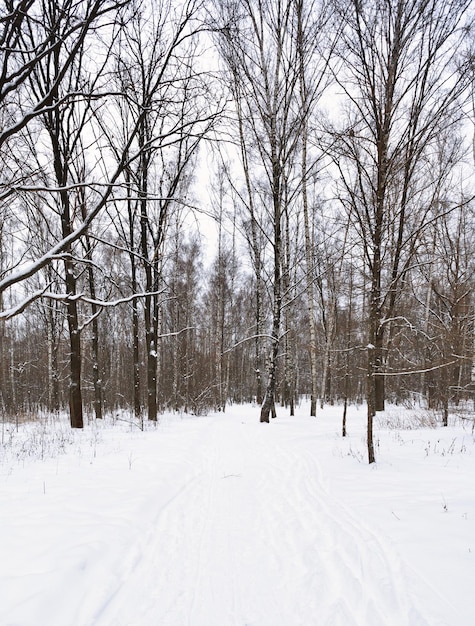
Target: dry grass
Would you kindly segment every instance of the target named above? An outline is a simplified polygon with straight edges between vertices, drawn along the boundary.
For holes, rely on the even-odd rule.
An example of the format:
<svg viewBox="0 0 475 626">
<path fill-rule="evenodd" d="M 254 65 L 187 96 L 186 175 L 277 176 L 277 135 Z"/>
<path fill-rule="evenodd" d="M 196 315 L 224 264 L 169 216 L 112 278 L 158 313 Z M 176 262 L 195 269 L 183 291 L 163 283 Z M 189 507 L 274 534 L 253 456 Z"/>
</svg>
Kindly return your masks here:
<svg viewBox="0 0 475 626">
<path fill-rule="evenodd" d="M 377 414 L 377 420 L 379 427 L 391 430 L 413 430 L 425 428 L 429 428 L 434 429 L 440 425 L 440 413 L 436 411 L 427 409 L 408 409 L 400 407 L 387 408 L 384 412 Z"/>
</svg>

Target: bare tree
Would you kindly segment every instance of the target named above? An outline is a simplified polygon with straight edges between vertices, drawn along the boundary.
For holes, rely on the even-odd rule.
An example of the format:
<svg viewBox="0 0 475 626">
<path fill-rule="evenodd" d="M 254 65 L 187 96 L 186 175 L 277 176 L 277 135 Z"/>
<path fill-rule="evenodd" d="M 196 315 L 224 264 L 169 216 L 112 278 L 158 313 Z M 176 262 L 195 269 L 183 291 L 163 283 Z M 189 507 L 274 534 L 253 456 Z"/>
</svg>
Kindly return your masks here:
<svg viewBox="0 0 475 626">
<path fill-rule="evenodd" d="M 125 98 L 119 103 L 123 124 L 127 128 L 127 119 L 137 126 L 136 149 L 138 157 L 127 170 L 127 187 L 137 198 L 128 204 L 129 239 L 132 246 L 137 239 L 137 250 L 131 250 L 131 266 L 133 270 L 133 282 L 136 283 L 136 259 L 140 259 L 145 277 L 143 299 L 147 370 L 147 397 L 148 419 L 157 420 L 157 370 L 160 296 L 159 292 L 163 291 L 162 272 L 164 245 L 172 211 L 186 202 L 186 191 L 190 180 L 191 170 L 200 142 L 212 125 L 219 105 L 213 110 L 210 105 L 208 81 L 195 67 L 198 51 L 196 39 L 201 29 L 197 19 L 201 3 L 195 0 L 180 5 L 167 0 L 163 0 L 160 12 L 144 11 L 138 8 L 128 23 L 128 28 L 124 31 L 117 54 L 117 72 L 118 90 Z M 137 342 L 137 318 L 134 316 L 134 337 Z M 139 233 L 135 236 L 134 229 L 139 226 Z"/>
<path fill-rule="evenodd" d="M 309 345 L 311 376 L 311 399 L 310 414 L 315 417 L 318 394 L 318 379 L 317 318 L 314 289 L 314 242 L 312 238 L 311 200 L 309 190 L 309 179 L 316 177 L 324 155 L 323 146 L 312 136 L 310 141 L 310 129 L 318 105 L 328 86 L 330 79 L 329 64 L 333 55 L 333 49 L 338 39 L 339 32 L 328 35 L 333 6 L 326 2 L 297 0 L 295 7 L 296 30 L 295 34 L 298 60 L 299 94 L 302 110 L 302 117 L 300 137 L 301 143 L 301 171 L 300 175 L 301 199 L 304 230 L 307 304 L 309 323 Z M 310 144 L 314 146 L 314 152 L 309 148 Z"/>
<path fill-rule="evenodd" d="M 15 3 L 8 0 L 4 0 L 0 9 L 0 48 L 2 52 L 0 64 L 0 107 L 8 112 L 8 123 L 3 126 L 0 132 L 0 147 L 24 128 L 33 120 L 46 112 L 63 105 L 71 98 L 77 97 L 77 93 L 63 91 L 59 100 L 58 91 L 73 64 L 75 63 L 92 31 L 100 24 L 113 20 L 118 9 L 125 3 L 114 0 L 89 0 L 79 3 L 74 0 L 63 0 L 60 4 L 49 0 L 21 0 Z M 51 59 L 56 59 L 56 69 L 54 78 L 43 91 L 32 91 L 27 88 L 31 76 Z"/>
<path fill-rule="evenodd" d="M 430 277 L 430 294 L 428 312 L 429 347 L 431 360 L 427 364 L 426 384 L 430 394 L 429 403 L 439 405 L 443 412 L 443 425 L 448 426 L 449 401 L 453 400 L 457 402 L 464 398 L 471 385 L 471 375 L 473 332 L 473 308 L 472 295 L 475 268 L 473 264 L 473 239 L 472 235 L 473 211 L 470 207 L 464 206 L 439 221 L 437 231 L 437 250 L 434 256 L 436 270 Z M 431 367 L 440 363 L 441 367 L 437 370 Z"/>
<path fill-rule="evenodd" d="M 255 156 L 262 178 L 265 182 L 265 195 L 269 204 L 268 217 L 271 226 L 267 236 L 271 251 L 272 322 L 267 387 L 261 410 L 261 422 L 268 422 L 270 414 L 274 409 L 276 386 L 277 367 L 281 330 L 282 302 L 282 230 L 287 176 L 297 144 L 301 123 L 300 109 L 297 104 L 298 86 L 298 61 L 294 36 L 293 3 L 264 1 L 255 5 L 247 0 L 234 0 L 218 6 L 220 39 L 219 47 L 237 86 L 233 91 L 244 114 L 240 118 L 246 121 L 245 133 L 250 136 L 255 147 Z"/>
<path fill-rule="evenodd" d="M 51 208 L 61 219 L 61 232 L 52 246 L 37 258 L 31 250 L 20 250 L 30 262 L 15 270 L 16 259 L 0 278 L 0 292 L 25 282 L 61 255 L 64 265 L 65 294 L 51 294 L 45 284 L 2 314 L 7 317 L 21 312 L 38 297 L 62 298 L 68 313 L 71 367 L 71 422 L 74 427 L 82 427 L 80 315 L 79 302 L 84 299 L 77 282 L 84 266 L 88 268 L 93 341 L 97 341 L 97 316 L 107 303 L 95 299 L 90 227 L 106 207 L 131 202 L 130 185 L 124 189 L 123 183 L 135 176 L 133 191 L 140 215 L 141 253 L 146 277 L 145 302 L 150 387 L 156 388 L 157 278 L 167 214 L 187 184 L 188 168 L 200 142 L 213 120 L 207 83 L 195 69 L 192 60 L 195 49 L 194 36 L 199 30 L 197 15 L 201 3 L 191 1 L 181 6 L 164 2 L 159 16 L 159 30 L 137 29 L 138 5 L 129 2 L 130 20 L 119 18 L 114 25 L 106 17 L 116 15 L 122 4 L 109 2 L 58 3 L 47 0 L 41 3 L 26 3 L 34 13 L 17 15 L 19 28 L 15 41 L 24 51 L 19 53 L 17 61 L 26 59 L 33 48 L 39 53 L 25 71 L 18 70 L 18 91 L 9 91 L 8 107 L 20 104 L 23 96 L 30 106 L 25 116 L 18 113 L 13 124 L 2 134 L 4 150 L 25 131 L 41 133 L 40 120 L 46 132 L 48 145 L 44 148 L 43 162 L 50 149 L 51 176 L 40 182 L 25 157 L 19 176 L 10 178 L 2 186 L 4 198 L 20 193 L 49 194 Z M 105 68 L 112 69 L 111 45 L 127 22 L 127 41 L 137 54 L 135 67 L 127 66 L 124 47 L 121 60 L 123 75 L 132 79 L 119 94 L 130 110 L 122 142 L 111 140 L 109 130 L 116 126 L 110 122 L 115 110 L 108 85 L 102 80 Z M 86 44 L 100 26 L 106 27 L 94 58 L 87 51 Z M 152 160 L 160 153 L 162 171 L 153 187 L 149 185 Z M 100 395 L 100 377 L 97 364 L 98 343 L 94 343 L 93 377 L 98 399 Z M 152 194 L 159 213 L 156 231 L 150 210 Z M 156 391 L 150 401 L 150 418 L 156 420 Z M 91 161 L 84 167 L 77 166 L 86 151 Z M 13 80 L 13 56 L 5 74 Z M 41 21 L 34 12 L 35 7 L 44 13 Z M 82 239 L 85 248 L 77 245 Z"/>
<path fill-rule="evenodd" d="M 77 216 L 87 219 L 85 187 L 83 183 L 85 170 L 83 165 L 84 153 L 82 137 L 88 125 L 91 114 L 90 103 L 97 79 L 88 82 L 90 74 L 82 69 L 87 57 L 84 53 L 86 34 L 74 44 L 76 55 L 72 58 L 65 41 L 61 41 L 57 26 L 64 20 L 68 23 L 74 22 L 78 16 L 73 12 L 64 14 L 64 9 L 55 2 L 45 2 L 43 6 L 44 14 L 41 27 L 48 33 L 49 53 L 36 60 L 27 75 L 27 83 L 37 102 L 43 103 L 43 108 L 33 120 L 40 122 L 47 133 L 51 158 L 51 172 L 47 176 L 47 183 L 57 190 L 53 192 L 55 199 L 53 208 L 60 220 L 60 238 L 66 242 L 62 248 L 64 268 L 65 303 L 70 347 L 70 396 L 69 400 L 71 427 L 83 428 L 83 407 L 81 385 L 82 358 L 77 285 L 78 271 L 74 258 L 75 250 L 70 239 L 74 231 L 74 224 Z M 38 36 L 38 26 L 23 33 L 20 42 L 30 50 L 36 43 Z M 99 3 L 93 10 L 97 18 L 100 12 Z M 93 277 L 90 273 L 90 282 L 94 288 Z"/>
<path fill-rule="evenodd" d="M 384 369 L 389 321 L 394 315 L 404 278 L 410 266 L 418 238 L 430 213 L 431 202 L 436 184 L 430 169 L 428 153 L 438 134 L 451 127 L 461 113 L 459 98 L 467 88 L 466 72 L 459 57 L 467 31 L 465 22 L 471 2 L 460 0 L 441 3 L 436 0 L 410 4 L 402 0 L 387 0 L 372 4 L 351 0 L 339 4 L 338 18 L 343 25 L 338 51 L 341 61 L 335 76 L 346 97 L 348 115 L 344 126 L 338 130 L 339 152 L 335 159 L 339 170 L 344 191 L 341 198 L 361 239 L 369 278 L 369 308 L 367 338 L 368 455 L 370 463 L 375 461 L 372 430 L 374 412 L 384 408 Z"/>
</svg>

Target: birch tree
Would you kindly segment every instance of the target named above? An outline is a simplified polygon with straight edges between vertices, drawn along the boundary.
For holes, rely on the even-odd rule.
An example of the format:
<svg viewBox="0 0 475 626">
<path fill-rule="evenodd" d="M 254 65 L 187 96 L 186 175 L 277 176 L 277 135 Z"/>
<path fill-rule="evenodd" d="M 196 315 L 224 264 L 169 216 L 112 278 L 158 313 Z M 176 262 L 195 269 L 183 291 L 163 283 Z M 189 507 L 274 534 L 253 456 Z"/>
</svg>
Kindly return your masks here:
<svg viewBox="0 0 475 626">
<path fill-rule="evenodd" d="M 312 236 L 312 204 L 309 181 L 318 175 L 324 155 L 324 148 L 310 132 L 318 105 L 328 86 L 331 79 L 329 65 L 333 55 L 333 49 L 338 39 L 338 28 L 334 33 L 330 26 L 333 8 L 329 2 L 297 0 L 295 4 L 296 38 L 299 84 L 299 97 L 302 109 L 302 117 L 300 137 L 301 145 L 301 170 L 300 174 L 301 208 L 303 216 L 306 275 L 306 290 L 309 325 L 309 344 L 311 379 L 311 398 L 310 415 L 315 417 L 318 394 L 318 358 L 317 335 L 317 317 L 314 286 L 315 246 Z M 314 202 L 318 203 L 320 199 L 316 198 Z"/>
<path fill-rule="evenodd" d="M 242 118 L 246 121 L 244 133 L 252 137 L 256 161 L 264 182 L 270 228 L 267 234 L 270 249 L 272 308 L 271 337 L 267 373 L 267 385 L 260 416 L 261 422 L 269 422 L 270 411 L 274 411 L 277 375 L 277 365 L 281 333 L 282 307 L 282 232 L 287 175 L 296 149 L 298 134 L 301 128 L 301 117 L 298 103 L 298 62 L 294 37 L 293 2 L 264 1 L 255 4 L 245 0 L 232 0 L 217 7 L 218 16 L 219 48 L 235 83 L 240 87 L 233 92 L 238 99 L 237 105 L 243 112 Z"/>
</svg>

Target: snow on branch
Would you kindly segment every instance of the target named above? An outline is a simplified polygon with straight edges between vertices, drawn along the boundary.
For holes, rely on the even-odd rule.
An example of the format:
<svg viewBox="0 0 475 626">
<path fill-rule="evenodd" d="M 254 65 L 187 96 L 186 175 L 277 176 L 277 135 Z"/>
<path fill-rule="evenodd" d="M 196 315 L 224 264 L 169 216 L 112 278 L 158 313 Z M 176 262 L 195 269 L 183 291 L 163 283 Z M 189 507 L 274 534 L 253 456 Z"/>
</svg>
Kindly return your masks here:
<svg viewBox="0 0 475 626">
<path fill-rule="evenodd" d="M 9 319 L 13 317 L 22 313 L 31 303 L 44 296 L 46 289 L 51 285 L 48 285 L 42 289 L 38 290 L 31 294 L 13 307 L 4 311 L 0 312 L 0 319 Z"/>
<path fill-rule="evenodd" d="M 457 363 L 458 363 L 459 359 L 455 360 L 428 368 L 407 371 L 385 372 L 374 372 L 372 376 L 393 376 L 412 375 L 425 373 L 448 367 Z"/>
<path fill-rule="evenodd" d="M 134 293 L 129 296 L 109 301 L 99 300 L 88 297 L 82 293 L 76 294 L 67 294 L 55 293 L 46 291 L 49 285 L 44 288 L 36 291 L 32 294 L 13 307 L 0 313 L 0 319 L 9 319 L 20 314 L 33 302 L 41 298 L 45 298 L 66 303 L 66 302 L 79 301 L 102 308 L 111 308 L 141 298 L 149 296 L 154 296 L 162 294 L 164 290 L 153 292 Z M 97 313 L 84 323 L 79 330 L 81 330 L 91 322 L 99 314 Z"/>
<path fill-rule="evenodd" d="M 159 339 L 171 337 L 175 337 L 189 330 L 196 330 L 197 327 L 193 326 L 189 326 L 182 329 L 178 331 L 157 335 L 158 340 Z"/>
<path fill-rule="evenodd" d="M 273 335 L 267 334 L 256 334 L 251 336 L 250 336 L 243 339 L 239 341 L 230 347 L 226 349 L 222 352 L 223 355 L 234 350 L 236 348 L 242 344 L 252 340 L 255 340 L 257 338 L 266 338 L 275 341 L 275 337 Z M 283 336 L 287 333 L 283 333 L 285 334 L 281 336 Z"/>
</svg>

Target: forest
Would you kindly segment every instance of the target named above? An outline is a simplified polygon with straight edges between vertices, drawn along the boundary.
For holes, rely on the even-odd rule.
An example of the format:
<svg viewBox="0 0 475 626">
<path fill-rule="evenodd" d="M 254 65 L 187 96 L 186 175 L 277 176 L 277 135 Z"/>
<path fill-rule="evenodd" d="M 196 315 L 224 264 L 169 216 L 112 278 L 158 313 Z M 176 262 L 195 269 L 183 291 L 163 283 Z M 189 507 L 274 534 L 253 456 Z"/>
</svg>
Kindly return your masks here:
<svg viewBox="0 0 475 626">
<path fill-rule="evenodd" d="M 433 409 L 446 426 L 450 408 L 475 403 L 474 197 L 474 4 L 469 0 L 80 0 L 3 0 L 0 9 L 0 405 L 3 421 L 26 420 L 45 413 L 69 411 L 71 428 L 82 428 L 85 422 L 122 409 L 139 422 L 156 421 L 164 410 L 201 415 L 236 403 L 255 402 L 257 420 L 265 422 L 307 397 L 313 417 L 328 403 L 367 405 L 368 462 L 374 462 L 373 417 L 389 403 Z"/>
</svg>

